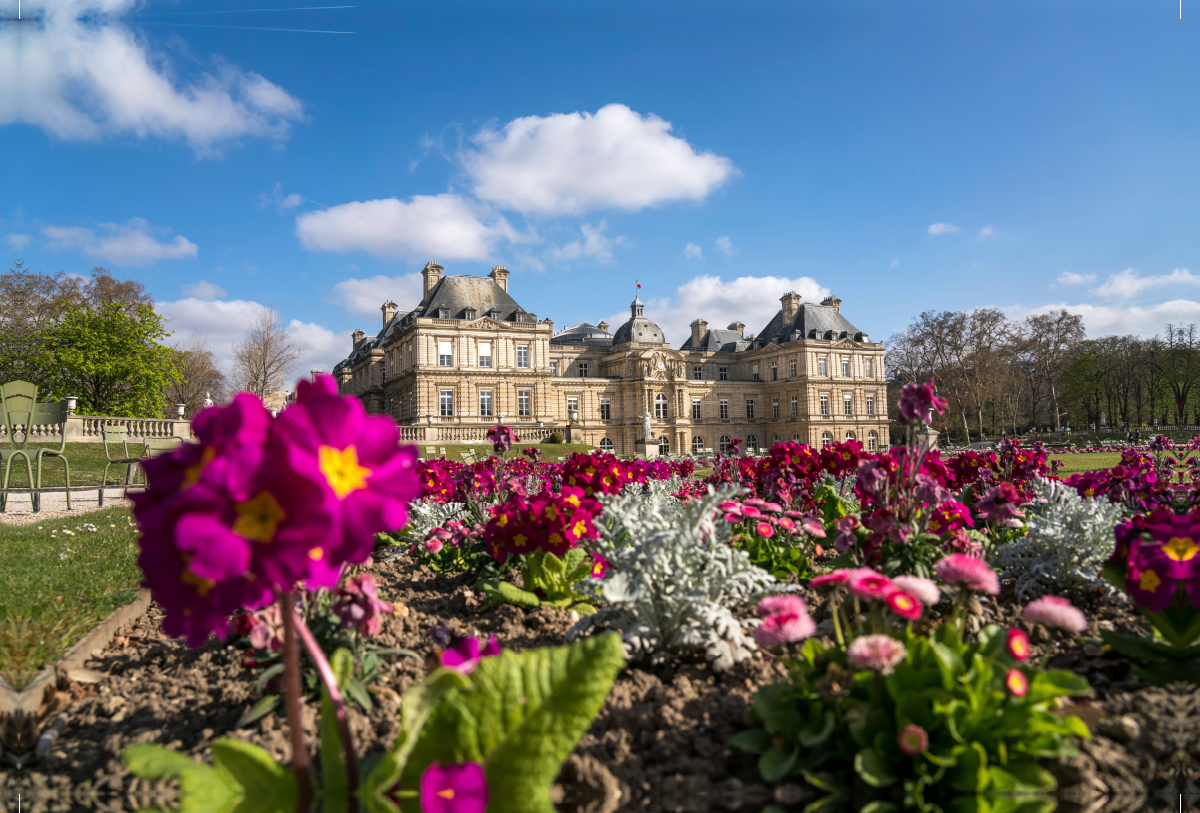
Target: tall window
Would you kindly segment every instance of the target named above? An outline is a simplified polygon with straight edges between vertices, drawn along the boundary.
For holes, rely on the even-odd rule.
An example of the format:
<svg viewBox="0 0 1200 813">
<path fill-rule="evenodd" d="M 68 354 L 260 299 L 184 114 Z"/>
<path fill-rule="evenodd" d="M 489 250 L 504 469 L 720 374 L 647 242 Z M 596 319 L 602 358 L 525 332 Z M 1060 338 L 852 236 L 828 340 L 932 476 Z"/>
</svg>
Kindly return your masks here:
<svg viewBox="0 0 1200 813">
<path fill-rule="evenodd" d="M 849 416 L 853 414 L 852 394 L 844 394 L 843 398 L 844 408 L 844 415 Z"/>
<path fill-rule="evenodd" d="M 878 437 L 876 432 L 872 431 L 868 433 L 867 442 L 867 451 L 873 452 L 877 450 L 878 444 Z"/>
<path fill-rule="evenodd" d="M 864 358 L 863 365 L 864 363 L 864 376 L 868 378 L 872 378 L 872 358 Z"/>
<path fill-rule="evenodd" d="M 578 411 L 578 398 L 572 397 L 567 399 L 567 407 L 568 413 Z"/>
<path fill-rule="evenodd" d="M 453 390 L 440 390 L 440 416 L 453 416 Z"/>
<path fill-rule="evenodd" d="M 701 399 L 692 399 L 692 409 L 691 411 L 692 419 L 697 420 L 701 420 Z"/>
<path fill-rule="evenodd" d="M 699 364 L 695 364 L 693 367 L 693 376 L 694 380 L 703 380 L 703 367 Z"/>
<path fill-rule="evenodd" d="M 759 380 L 759 365 L 755 364 L 752 367 L 752 380 L 757 381 Z"/>
<path fill-rule="evenodd" d="M 829 394 L 820 394 L 820 415 L 827 416 L 830 414 L 829 409 Z"/>
<path fill-rule="evenodd" d="M 866 414 L 869 416 L 875 416 L 875 408 L 874 404 L 875 400 L 874 395 L 868 394 L 866 397 Z"/>
<path fill-rule="evenodd" d="M 818 375 L 822 377 L 827 376 L 826 359 L 824 356 L 818 357 Z"/>
<path fill-rule="evenodd" d="M 772 418 L 779 418 L 779 402 L 777 398 L 773 398 L 772 401 Z"/>
<path fill-rule="evenodd" d="M 730 450 L 730 444 L 731 440 L 728 435 L 722 435 L 719 442 L 719 449 L 722 454 L 727 454 Z"/>
<path fill-rule="evenodd" d="M 667 419 L 667 400 L 666 396 L 662 394 L 655 395 L 654 404 L 654 413 L 656 419 Z"/>
<path fill-rule="evenodd" d="M 746 419 L 754 419 L 754 399 L 747 399 L 745 403 L 746 403 Z"/>
<path fill-rule="evenodd" d="M 746 437 L 746 444 L 747 450 L 751 452 L 757 452 L 759 448 L 756 435 L 751 434 Z"/>
<path fill-rule="evenodd" d="M 558 366 L 557 362 L 551 362 L 550 366 L 551 376 L 558 376 Z"/>
<path fill-rule="evenodd" d="M 849 357 L 842 357 L 842 377 L 850 377 L 850 361 Z"/>
<path fill-rule="evenodd" d="M 795 378 L 797 374 L 797 366 L 795 357 L 789 360 L 790 373 L 790 377 Z"/>
<path fill-rule="evenodd" d="M 611 420 L 611 403 L 609 398 L 600 398 L 600 418 L 603 420 Z"/>
<path fill-rule="evenodd" d="M 578 365 L 578 373 L 579 377 L 584 378 L 588 377 L 588 363 L 584 362 L 580 362 Z"/>
<path fill-rule="evenodd" d="M 823 432 L 821 438 L 821 443 L 823 447 L 832 445 L 832 437 L 831 433 L 827 432 Z"/>
<path fill-rule="evenodd" d="M 522 390 L 517 392 L 518 408 L 518 417 L 529 417 L 531 413 L 531 392 L 527 390 Z"/>
<path fill-rule="evenodd" d="M 798 416 L 798 396 L 793 395 L 790 399 L 790 415 L 794 417 Z"/>
<path fill-rule="evenodd" d="M 719 380 L 723 381 L 728 380 L 728 367 L 719 367 Z"/>
<path fill-rule="evenodd" d="M 670 446 L 668 437 L 664 435 L 665 436 L 660 437 L 658 442 L 659 448 L 659 455 L 665 457 L 670 454 Z"/>
<path fill-rule="evenodd" d="M 444 366 L 448 367 L 452 365 L 452 341 L 438 341 L 439 362 L 439 366 Z"/>
<path fill-rule="evenodd" d="M 699 436 L 695 436 L 692 441 L 692 450 L 693 454 L 701 454 L 705 450 L 703 438 Z"/>
<path fill-rule="evenodd" d="M 530 367 L 529 360 L 529 349 L 528 345 L 519 345 L 516 347 L 517 367 L 526 369 Z"/>
<path fill-rule="evenodd" d="M 613 452 L 615 447 L 613 441 L 609 438 L 606 437 L 601 439 L 599 446 L 600 450 L 609 453 Z"/>
<path fill-rule="evenodd" d="M 770 365 L 771 373 L 771 380 L 774 381 L 778 380 L 778 366 L 776 361 L 772 361 Z"/>
<path fill-rule="evenodd" d="M 851 440 L 855 439 L 855 435 L 853 431 L 847 431 L 845 437 L 846 440 Z"/>
<path fill-rule="evenodd" d="M 492 347 L 491 342 L 479 342 L 479 367 L 484 368 L 488 368 L 492 366 Z"/>
<path fill-rule="evenodd" d="M 493 415 L 492 406 L 492 391 L 488 390 L 480 391 L 480 416 L 485 417 L 489 417 Z"/>
<path fill-rule="evenodd" d="M 729 403 L 727 399 L 721 399 L 719 403 L 719 411 L 720 419 L 725 420 L 729 420 Z"/>
</svg>

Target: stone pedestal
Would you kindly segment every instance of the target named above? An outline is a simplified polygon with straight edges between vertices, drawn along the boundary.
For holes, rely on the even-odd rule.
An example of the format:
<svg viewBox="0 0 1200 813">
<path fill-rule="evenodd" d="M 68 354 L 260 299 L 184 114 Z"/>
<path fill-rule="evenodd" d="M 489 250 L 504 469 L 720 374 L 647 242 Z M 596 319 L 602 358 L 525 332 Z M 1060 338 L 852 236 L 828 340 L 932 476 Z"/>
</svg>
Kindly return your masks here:
<svg viewBox="0 0 1200 813">
<path fill-rule="evenodd" d="M 916 447 L 922 451 L 931 451 L 937 448 L 937 439 L 940 433 L 927 426 L 916 434 Z"/>
<path fill-rule="evenodd" d="M 642 459 L 651 459 L 659 456 L 659 445 L 657 440 L 653 440 L 647 441 L 643 439 L 635 440 L 635 456 Z"/>
</svg>

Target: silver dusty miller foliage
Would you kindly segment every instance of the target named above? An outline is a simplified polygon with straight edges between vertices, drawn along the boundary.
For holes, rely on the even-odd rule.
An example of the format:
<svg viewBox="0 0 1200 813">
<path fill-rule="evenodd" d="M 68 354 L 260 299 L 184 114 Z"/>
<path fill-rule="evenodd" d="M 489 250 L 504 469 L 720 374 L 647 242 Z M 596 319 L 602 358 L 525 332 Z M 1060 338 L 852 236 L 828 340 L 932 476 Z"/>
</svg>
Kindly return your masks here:
<svg viewBox="0 0 1200 813">
<path fill-rule="evenodd" d="M 630 488 L 618 495 L 602 498 L 603 511 L 596 524 L 601 536 L 588 547 L 610 560 L 610 573 L 602 580 L 589 580 L 580 586 L 608 606 L 578 621 L 567 634 L 568 641 L 610 628 L 622 632 L 628 660 L 659 664 L 673 657 L 706 656 L 715 671 L 722 671 L 751 656 L 757 645 L 747 632 L 755 622 L 738 619 L 752 614 L 750 604 L 756 597 L 787 588 L 762 569 L 751 565 L 747 554 L 729 545 L 729 524 L 717 520 L 717 505 L 735 495 L 735 490 L 712 492 L 700 499 L 682 503 L 670 497 L 668 490 L 652 488 L 644 494 Z"/>
<path fill-rule="evenodd" d="M 439 527 L 456 518 L 460 521 L 465 521 L 466 517 L 460 516 L 466 507 L 463 503 L 438 503 L 431 500 L 421 500 L 410 503 L 408 507 L 409 519 L 405 531 L 408 536 L 417 541 L 424 540 L 430 530 Z"/>
<path fill-rule="evenodd" d="M 1001 578 L 1015 580 L 1016 596 L 1022 601 L 1050 593 L 1060 593 L 1081 589 L 1109 588 L 1099 571 L 1114 549 L 1114 529 L 1122 514 L 1122 506 L 1103 497 L 1082 498 L 1074 489 L 1059 482 L 1039 478 L 1030 485 L 1034 498 L 1026 507 L 1028 535 L 1000 547 L 990 561 Z"/>
</svg>

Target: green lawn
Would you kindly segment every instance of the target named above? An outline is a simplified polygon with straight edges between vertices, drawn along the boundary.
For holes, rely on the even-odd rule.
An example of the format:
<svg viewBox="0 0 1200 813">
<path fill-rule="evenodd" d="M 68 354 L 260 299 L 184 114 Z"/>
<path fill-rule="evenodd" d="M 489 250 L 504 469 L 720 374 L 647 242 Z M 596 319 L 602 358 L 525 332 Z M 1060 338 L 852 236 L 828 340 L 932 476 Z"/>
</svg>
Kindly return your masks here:
<svg viewBox="0 0 1200 813">
<path fill-rule="evenodd" d="M 142 576 L 137 564 L 137 532 L 127 508 L 112 508 L 66 519 L 55 519 L 28 525 L 0 525 L 0 676 L 15 688 L 25 685 L 43 665 L 54 662 L 73 643 L 115 609 L 134 599 Z"/>
<path fill-rule="evenodd" d="M 1092 453 L 1064 454 L 1056 455 L 1052 453 L 1048 456 L 1048 461 L 1057 459 L 1063 462 L 1057 474 L 1066 475 L 1112 468 L 1120 462 L 1121 452 L 1096 452 Z"/>
<path fill-rule="evenodd" d="M 98 486 L 106 463 L 104 444 L 82 443 L 68 443 L 64 453 L 70 464 L 72 486 Z M 61 487 L 65 485 L 63 462 L 58 458 L 43 458 L 42 473 L 42 484 L 46 487 Z M 20 457 L 13 461 L 9 484 L 10 488 L 23 488 L 28 487 L 24 462 Z M 107 481 L 109 485 L 120 485 L 125 483 L 126 465 L 114 465 L 109 468 Z M 142 448 L 141 444 L 130 443 L 130 454 L 135 457 Z M 57 449 L 57 444 L 29 444 L 28 448 L 36 449 L 40 446 Z M 0 444 L 0 449 L 12 449 L 11 444 Z M 36 477 L 35 464 L 31 462 Z M 118 451 L 114 449 L 114 457 Z"/>
</svg>

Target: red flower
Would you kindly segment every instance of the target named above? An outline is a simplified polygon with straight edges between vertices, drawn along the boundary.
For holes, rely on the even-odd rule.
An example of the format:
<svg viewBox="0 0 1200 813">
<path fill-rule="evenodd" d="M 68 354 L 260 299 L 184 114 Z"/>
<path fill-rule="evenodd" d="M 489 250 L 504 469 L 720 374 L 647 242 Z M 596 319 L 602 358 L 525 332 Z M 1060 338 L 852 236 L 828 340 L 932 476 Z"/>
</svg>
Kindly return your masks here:
<svg viewBox="0 0 1200 813">
<path fill-rule="evenodd" d="M 1029 656 L 1031 651 L 1029 638 L 1022 630 L 1016 629 L 1010 629 L 1007 633 L 1007 648 L 1010 655 L 1019 661 L 1025 661 Z"/>
<path fill-rule="evenodd" d="M 1016 668 L 1012 668 L 1007 673 L 1005 679 L 1005 684 L 1009 692 L 1015 697 L 1023 697 L 1027 694 L 1029 687 L 1028 679 L 1022 671 Z"/>
</svg>

